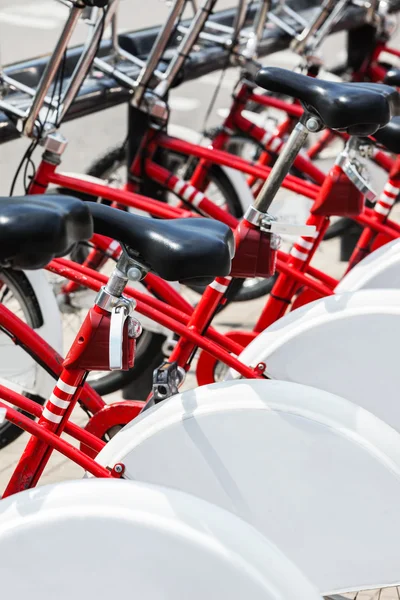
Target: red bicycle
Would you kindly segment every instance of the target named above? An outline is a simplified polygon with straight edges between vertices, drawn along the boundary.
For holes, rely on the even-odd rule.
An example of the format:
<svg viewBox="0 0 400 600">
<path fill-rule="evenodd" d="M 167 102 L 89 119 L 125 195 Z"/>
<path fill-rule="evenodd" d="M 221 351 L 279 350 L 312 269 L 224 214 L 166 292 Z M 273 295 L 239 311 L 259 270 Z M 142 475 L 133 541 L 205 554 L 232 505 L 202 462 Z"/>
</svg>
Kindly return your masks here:
<svg viewBox="0 0 400 600">
<path fill-rule="evenodd" d="M 226 269 L 223 277 L 219 277 L 209 285 L 195 309 L 186 303 L 163 279 L 185 279 L 195 277 L 214 275 L 214 271 L 195 272 L 197 268 L 221 268 L 211 260 L 212 253 L 207 254 L 208 265 L 202 260 L 192 260 L 184 254 L 187 264 L 180 265 L 180 271 L 168 270 L 164 262 L 153 264 L 137 250 L 136 279 L 146 279 L 153 290 L 167 302 L 140 293 L 128 287 L 126 292 L 137 300 L 137 310 L 180 336 L 167 364 L 157 370 L 155 384 L 164 390 L 164 398 L 175 390 L 183 372 L 188 370 L 198 347 L 205 351 L 198 360 L 197 375 L 199 383 L 214 380 L 216 363 L 221 362 L 245 377 L 261 377 L 266 365 L 259 364 L 252 368 L 242 363 L 236 358 L 247 343 L 257 335 L 257 324 L 253 332 L 222 336 L 209 326 L 233 278 L 273 274 L 277 249 L 276 230 L 280 228 L 265 212 L 310 131 L 323 126 L 314 113 L 306 113 L 293 132 L 264 186 L 254 206 L 250 207 L 235 231 L 236 253 L 229 276 Z M 322 81 L 315 87 L 313 79 L 300 75 L 293 79 L 293 93 L 302 98 L 308 96 L 331 126 L 353 126 L 361 117 L 369 122 L 373 113 L 374 122 L 360 125 L 359 131 L 371 133 L 376 127 L 389 119 L 392 113 L 398 111 L 398 95 L 392 88 L 381 86 L 363 89 L 367 108 L 346 110 L 338 117 L 321 98 L 321 89 L 332 98 L 357 98 L 359 87 L 354 84 L 333 85 Z M 115 234 L 110 228 L 107 218 L 109 208 L 98 203 L 90 203 L 90 211 L 97 217 L 95 242 L 109 248 L 112 241 L 105 233 L 131 246 L 132 230 L 140 237 L 140 218 L 121 211 L 114 212 Z M 98 292 L 108 277 L 87 267 L 60 258 L 52 261 L 47 268 L 52 272 L 67 278 L 76 284 Z M 121 415 L 119 404 L 101 408 L 97 401 L 97 411 L 82 398 L 86 408 L 97 414 L 89 421 L 88 430 L 103 438 L 113 427 L 129 422 L 138 407 L 125 403 L 122 408 L 130 418 L 126 421 Z M 190 220 L 147 221 L 155 243 L 162 237 L 163 226 L 169 231 L 191 230 L 191 225 L 210 231 L 227 231 L 226 226 L 216 221 Z M 30 328 L 23 325 L 1 305 L 1 313 L 5 323 L 4 329 L 25 348 L 30 349 Z M 280 260 L 282 272 L 292 273 L 296 281 L 329 296 L 334 290 L 309 276 L 315 272 L 309 267 L 309 275 Z M 285 85 L 286 71 L 279 69 L 268 69 L 260 74 L 260 83 L 268 87 Z M 310 219 L 318 226 L 313 234 L 302 237 L 306 244 L 312 245 L 316 239 L 321 240 L 329 218 L 316 212 Z M 208 234 L 203 241 L 204 251 L 219 241 Z M 282 299 L 274 299 L 281 310 Z M 328 197 L 323 189 L 319 200 Z M 162 277 L 149 273 L 150 267 Z M 295 246 L 291 255 L 302 250 Z M 328 284 L 333 281 L 322 274 Z M 125 193 L 115 189 L 114 194 Z M 170 254 L 166 253 L 166 259 L 171 260 Z M 192 250 L 202 252 L 202 247 Z M 135 225 L 135 220 L 139 220 L 139 226 Z"/>
</svg>

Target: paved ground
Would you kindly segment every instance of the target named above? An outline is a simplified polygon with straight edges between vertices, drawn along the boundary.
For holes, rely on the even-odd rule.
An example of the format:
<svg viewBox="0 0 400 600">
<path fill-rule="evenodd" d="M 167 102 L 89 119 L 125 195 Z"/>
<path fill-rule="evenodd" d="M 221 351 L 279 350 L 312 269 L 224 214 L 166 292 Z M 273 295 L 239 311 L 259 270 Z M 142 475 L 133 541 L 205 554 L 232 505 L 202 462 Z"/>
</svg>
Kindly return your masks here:
<svg viewBox="0 0 400 600">
<path fill-rule="evenodd" d="M 48 52 L 54 44 L 66 13 L 64 7 L 53 0 L 0 0 L 0 33 L 1 55 L 3 64 Z M 72 122 L 61 128 L 69 140 L 69 147 L 65 156 L 64 169 L 84 171 L 100 151 L 118 144 L 125 136 L 125 107 L 120 107 L 86 118 L 79 122 Z M 199 130 L 203 123 L 205 109 L 215 86 L 219 79 L 219 74 L 213 74 L 175 90 L 172 96 L 173 121 Z M 124 0 L 121 4 L 121 22 L 126 30 L 142 27 L 162 22 L 167 10 L 166 4 L 158 0 L 147 3 L 136 2 L 134 11 L 131 0 Z M 0 148 L 0 193 L 7 194 L 16 167 L 27 145 L 26 140 L 20 140 Z M 217 321 L 222 330 L 230 329 L 233 324 L 240 323 L 242 327 L 251 327 L 260 311 L 263 301 L 257 301 L 246 304 L 233 305 L 221 314 Z M 343 271 L 343 265 L 338 262 L 338 244 L 334 241 L 325 244 L 317 256 L 315 264 L 338 278 Z M 53 457 L 42 483 L 81 477 L 81 471 L 58 456 Z M 0 454 L 0 490 L 4 487 L 13 465 L 17 459 L 26 440 L 25 435 Z M 227 106 L 231 89 L 237 75 L 231 71 L 226 75 L 221 87 L 221 94 L 212 117 L 212 122 L 220 118 L 218 112 Z M 324 54 L 327 61 L 336 59 L 344 47 L 344 38 L 340 35 L 335 37 L 325 46 Z M 86 417 L 78 410 L 74 417 L 78 423 L 84 423 Z M 76 35 L 76 43 L 83 40 L 84 30 L 82 25 Z M 195 385 L 193 376 L 188 378 L 186 388 Z M 231 2 L 218 0 L 221 7 L 229 6 Z M 397 592 L 393 591 L 393 598 L 398 599 Z"/>
</svg>

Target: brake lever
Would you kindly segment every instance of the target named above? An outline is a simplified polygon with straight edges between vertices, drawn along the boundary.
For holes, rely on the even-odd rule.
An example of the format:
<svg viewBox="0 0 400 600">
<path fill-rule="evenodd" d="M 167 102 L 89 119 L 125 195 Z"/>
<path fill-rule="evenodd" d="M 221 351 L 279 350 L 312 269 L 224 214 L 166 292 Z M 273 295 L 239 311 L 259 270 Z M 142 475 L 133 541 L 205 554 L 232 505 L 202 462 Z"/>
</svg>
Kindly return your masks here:
<svg viewBox="0 0 400 600">
<path fill-rule="evenodd" d="M 126 306 L 122 305 L 118 305 L 112 308 L 110 323 L 109 346 L 109 366 L 110 370 L 121 370 L 123 366 L 123 336 L 125 321 L 128 316 L 128 311 Z"/>
</svg>

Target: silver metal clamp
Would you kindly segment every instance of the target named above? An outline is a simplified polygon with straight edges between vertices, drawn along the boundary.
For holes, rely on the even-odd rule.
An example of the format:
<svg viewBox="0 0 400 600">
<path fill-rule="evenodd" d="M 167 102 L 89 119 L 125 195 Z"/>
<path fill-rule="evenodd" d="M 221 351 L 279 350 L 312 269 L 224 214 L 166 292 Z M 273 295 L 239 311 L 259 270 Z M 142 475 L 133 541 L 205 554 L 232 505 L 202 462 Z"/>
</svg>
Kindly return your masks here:
<svg viewBox="0 0 400 600">
<path fill-rule="evenodd" d="M 128 318 L 128 337 L 136 339 L 142 334 L 142 328 L 139 321 L 131 317 L 130 307 L 126 302 L 122 302 L 113 307 L 111 313 L 109 343 L 109 366 L 110 370 L 121 370 L 123 366 L 123 341 L 125 322 Z"/>
<path fill-rule="evenodd" d="M 109 366 L 110 370 L 118 370 L 122 369 L 123 363 L 123 334 L 125 321 L 128 317 L 128 312 L 124 303 L 116 306 L 112 309 L 111 316 L 109 342 Z"/>
<path fill-rule="evenodd" d="M 310 236 L 314 234 L 316 230 L 314 226 L 303 224 L 305 225 L 290 224 L 277 221 L 275 217 L 257 210 L 254 206 L 249 206 L 243 218 L 249 222 L 260 228 L 261 231 L 275 234 L 278 236 L 281 234 L 306 236 Z"/>
<path fill-rule="evenodd" d="M 377 194 L 370 185 L 364 174 L 367 170 L 365 164 L 361 161 L 359 157 L 369 158 L 372 153 L 372 146 L 369 145 L 357 138 L 350 138 L 341 154 L 337 158 L 336 163 L 343 171 L 356 188 L 370 201 L 372 202 L 376 200 Z"/>
</svg>

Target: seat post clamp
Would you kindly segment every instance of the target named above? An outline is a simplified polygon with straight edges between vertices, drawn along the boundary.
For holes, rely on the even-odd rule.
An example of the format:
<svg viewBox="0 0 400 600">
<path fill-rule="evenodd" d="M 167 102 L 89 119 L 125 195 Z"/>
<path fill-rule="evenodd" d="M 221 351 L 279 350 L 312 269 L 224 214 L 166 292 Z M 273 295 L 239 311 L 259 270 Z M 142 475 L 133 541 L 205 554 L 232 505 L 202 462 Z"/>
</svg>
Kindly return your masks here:
<svg viewBox="0 0 400 600">
<path fill-rule="evenodd" d="M 315 227 L 308 225 L 302 225 L 285 223 L 277 221 L 275 217 L 267 213 L 262 213 L 253 206 L 249 206 L 243 218 L 260 229 L 263 232 L 271 234 L 271 247 L 274 249 L 279 249 L 281 237 L 280 234 L 308 236 L 315 234 Z"/>
<path fill-rule="evenodd" d="M 372 146 L 356 138 L 350 138 L 344 149 L 337 158 L 336 163 L 342 170 L 355 187 L 364 195 L 366 199 L 373 203 L 376 199 L 377 195 L 373 188 L 370 185 L 366 177 L 368 175 L 366 165 L 358 157 L 371 157 Z"/>
<path fill-rule="evenodd" d="M 58 166 L 61 162 L 61 157 L 66 149 L 68 144 L 67 139 L 62 136 L 59 132 L 54 132 L 56 133 L 51 133 L 46 136 L 44 142 L 44 150 L 43 159 L 45 162 Z"/>
<path fill-rule="evenodd" d="M 185 377 L 185 370 L 178 366 L 177 362 L 172 362 L 164 361 L 160 367 L 154 370 L 153 375 L 153 383 L 152 392 L 153 400 L 155 404 L 172 396 L 178 393 L 179 387 L 183 382 Z"/>
</svg>

